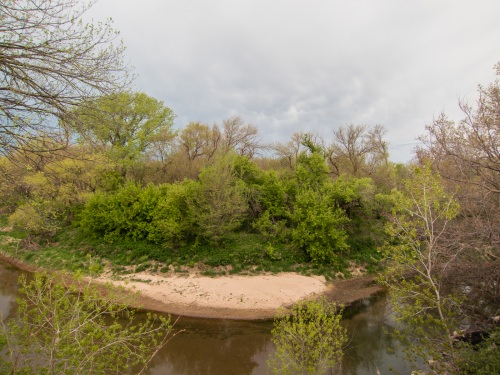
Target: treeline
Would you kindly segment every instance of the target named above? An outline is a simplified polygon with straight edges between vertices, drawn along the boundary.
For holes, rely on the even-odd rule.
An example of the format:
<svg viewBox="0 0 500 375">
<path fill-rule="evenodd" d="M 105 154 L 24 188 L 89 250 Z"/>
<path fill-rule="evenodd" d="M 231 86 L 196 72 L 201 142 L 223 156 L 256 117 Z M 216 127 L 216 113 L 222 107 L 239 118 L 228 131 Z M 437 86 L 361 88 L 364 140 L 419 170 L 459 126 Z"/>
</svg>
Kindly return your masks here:
<svg viewBox="0 0 500 375">
<path fill-rule="evenodd" d="M 67 128 L 76 144 L 66 147 L 53 138 L 29 144 L 30 153 L 19 149 L 0 160 L 0 168 L 5 178 L 1 186 L 3 211 L 9 214 L 11 224 L 23 227 L 35 236 L 49 238 L 66 225 L 76 225 L 88 235 L 101 238 L 110 243 L 118 240 L 145 241 L 171 248 L 180 248 L 197 242 L 222 247 L 228 235 L 245 232 L 258 235 L 263 243 L 283 245 L 293 252 L 300 252 L 312 263 L 338 265 L 345 264 L 345 260 L 359 251 L 373 251 L 383 242 L 382 207 L 375 197 L 379 193 L 387 193 L 397 185 L 398 175 L 404 174 L 405 167 L 389 162 L 383 128 L 349 125 L 334 132 L 335 140 L 331 145 L 311 134 L 294 134 L 288 143 L 263 144 L 259 141 L 256 128 L 235 117 L 223 121 L 222 126 L 190 123 L 180 132 L 172 131 L 174 113 L 162 103 L 142 93 L 125 92 L 91 101 L 76 111 L 70 121 L 59 124 Z M 31 152 L 36 148 L 53 150 L 49 152 Z"/>
<path fill-rule="evenodd" d="M 285 245 L 292 251 L 300 251 L 313 263 L 336 264 L 363 251 L 375 253 L 387 238 L 383 226 L 395 204 L 390 196 L 412 173 L 413 166 L 390 163 L 383 126 L 369 127 L 351 124 L 332 131 L 333 139 L 330 143 L 313 134 L 296 132 L 287 143 L 265 143 L 259 137 L 256 127 L 235 116 L 224 120 L 221 125 L 193 123 L 178 131 L 173 130 L 174 112 L 161 102 L 143 93 L 120 92 L 86 102 L 59 123 L 73 143 L 69 145 L 55 137 L 35 138 L 0 159 L 2 211 L 10 216 L 11 224 L 24 227 L 34 236 L 49 238 L 66 225 L 76 224 L 87 234 L 112 242 L 121 239 L 144 241 L 176 249 L 191 244 L 204 243 L 214 246 L 223 246 L 228 235 L 236 233 L 252 233 L 260 236 L 262 242 Z M 492 252 L 498 242 L 498 138 L 494 104 L 498 96 L 496 83 L 480 90 L 480 100 L 476 106 L 461 105 L 467 117 L 457 126 L 443 115 L 429 126 L 416 153 L 416 166 L 428 165 L 442 176 L 447 191 L 456 195 L 462 207 L 460 219 L 455 221 L 453 236 L 463 238 L 467 247 Z"/>
</svg>

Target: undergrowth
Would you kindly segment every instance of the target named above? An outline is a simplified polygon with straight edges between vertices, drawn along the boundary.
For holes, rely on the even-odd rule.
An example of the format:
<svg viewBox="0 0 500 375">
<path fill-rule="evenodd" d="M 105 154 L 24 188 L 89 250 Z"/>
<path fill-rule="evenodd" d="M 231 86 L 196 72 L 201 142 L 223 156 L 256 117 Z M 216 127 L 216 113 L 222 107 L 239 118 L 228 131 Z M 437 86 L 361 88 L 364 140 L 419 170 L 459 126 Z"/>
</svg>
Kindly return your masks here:
<svg viewBox="0 0 500 375">
<path fill-rule="evenodd" d="M 214 276 L 233 274 L 256 274 L 263 273 L 296 272 L 306 275 L 323 275 L 328 279 L 334 278 L 342 272 L 345 277 L 350 276 L 347 268 L 353 259 L 370 265 L 370 256 L 356 252 L 356 257 L 340 258 L 334 265 L 318 265 L 310 262 L 306 254 L 289 245 L 278 243 L 271 243 L 258 234 L 243 232 L 230 234 L 217 245 L 195 241 L 190 244 L 180 244 L 176 246 L 158 245 L 143 241 L 120 240 L 109 243 L 102 240 L 86 236 L 76 227 L 66 227 L 49 240 L 42 241 L 34 247 L 24 248 L 17 243 L 26 235 L 21 231 L 0 232 L 0 236 L 8 236 L 15 237 L 17 242 L 0 242 L 1 249 L 25 262 L 49 269 L 64 269 L 74 272 L 87 270 L 92 266 L 95 271 L 103 271 L 107 265 L 115 274 L 125 274 L 134 272 L 147 271 L 166 273 L 173 271 L 181 274 L 195 269 L 205 275 Z"/>
</svg>

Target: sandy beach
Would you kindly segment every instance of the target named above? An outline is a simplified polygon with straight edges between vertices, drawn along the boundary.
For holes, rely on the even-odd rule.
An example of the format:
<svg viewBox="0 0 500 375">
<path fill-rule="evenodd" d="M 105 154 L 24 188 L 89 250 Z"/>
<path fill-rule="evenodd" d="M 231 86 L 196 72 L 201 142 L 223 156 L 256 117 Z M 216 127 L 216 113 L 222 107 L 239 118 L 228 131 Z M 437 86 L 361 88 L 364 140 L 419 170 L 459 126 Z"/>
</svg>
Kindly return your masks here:
<svg viewBox="0 0 500 375">
<path fill-rule="evenodd" d="M 348 304 L 371 295 L 381 290 L 379 286 L 374 285 L 372 278 L 359 278 L 327 283 L 323 276 L 305 276 L 294 273 L 267 274 L 247 276 L 239 275 L 212 277 L 204 276 L 195 273 L 186 275 L 164 275 L 144 273 L 135 273 L 129 275 L 121 276 L 119 280 L 106 276 L 102 276 L 95 281 L 102 282 L 108 282 L 134 292 L 138 292 L 137 301 L 139 306 L 152 310 L 185 316 L 196 317 L 230 319 L 271 319 L 278 312 L 288 308 L 300 300 L 325 296 L 329 299 L 340 304 Z"/>
<path fill-rule="evenodd" d="M 109 283 L 126 290 L 123 300 L 127 304 L 149 310 L 183 316 L 208 318 L 249 320 L 262 319 L 271 319 L 279 312 L 304 299 L 323 296 L 332 302 L 347 305 L 371 296 L 384 289 L 374 282 L 373 276 L 366 276 L 361 273 L 350 279 L 340 279 L 327 282 L 323 276 L 306 276 L 295 273 L 263 274 L 247 276 L 237 275 L 210 277 L 202 275 L 198 272 L 190 272 L 185 274 L 140 272 L 117 276 L 107 272 L 91 281 L 104 284 Z M 1 254 L 0 259 L 14 265 L 19 268 L 31 272 L 37 271 L 37 267 L 22 262 L 5 254 Z"/>
</svg>

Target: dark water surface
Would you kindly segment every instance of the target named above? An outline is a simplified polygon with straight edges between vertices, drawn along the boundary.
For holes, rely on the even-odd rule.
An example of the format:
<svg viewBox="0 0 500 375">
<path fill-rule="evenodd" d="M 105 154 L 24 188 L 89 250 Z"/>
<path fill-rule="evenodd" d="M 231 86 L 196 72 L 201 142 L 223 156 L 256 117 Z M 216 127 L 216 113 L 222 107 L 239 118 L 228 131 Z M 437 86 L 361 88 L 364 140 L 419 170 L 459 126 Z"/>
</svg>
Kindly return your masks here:
<svg viewBox="0 0 500 375">
<path fill-rule="evenodd" d="M 181 317 L 174 328 L 185 331 L 175 336 L 155 358 L 149 371 L 150 375 L 170 374 L 175 375 L 221 375 L 266 374 L 266 360 L 274 351 L 270 333 L 272 321 L 242 321 L 211 319 L 198 319 Z M 357 306 L 346 311 L 344 321 L 350 339 L 342 367 L 344 375 L 360 375 L 377 374 L 377 369 L 382 374 L 407 374 L 411 371 L 392 350 L 395 346 L 398 350 L 398 343 L 393 341 L 387 333 L 391 328 L 391 320 L 384 295 L 365 300 Z M 17 292 L 17 279 L 22 271 L 0 262 L 0 311 L 5 318 L 14 311 Z"/>
</svg>

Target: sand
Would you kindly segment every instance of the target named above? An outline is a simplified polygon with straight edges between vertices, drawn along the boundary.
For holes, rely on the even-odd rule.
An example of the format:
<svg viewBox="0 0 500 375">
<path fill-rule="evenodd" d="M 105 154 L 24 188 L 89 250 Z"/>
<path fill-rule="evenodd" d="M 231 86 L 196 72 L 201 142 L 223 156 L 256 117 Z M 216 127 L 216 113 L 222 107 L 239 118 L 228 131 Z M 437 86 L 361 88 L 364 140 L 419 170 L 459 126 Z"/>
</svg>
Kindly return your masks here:
<svg viewBox="0 0 500 375">
<path fill-rule="evenodd" d="M 240 275 L 209 277 L 194 273 L 181 276 L 175 274 L 165 275 L 142 272 L 121 276 L 119 280 L 108 276 L 102 276 L 95 281 L 108 282 L 134 292 L 138 292 L 135 304 L 146 309 L 183 316 L 226 319 L 271 319 L 279 312 L 285 311 L 300 300 L 316 298 L 322 296 L 336 303 L 348 305 L 381 291 L 380 286 L 375 285 L 372 277 L 360 277 L 348 280 L 339 280 L 332 283 L 326 282 L 324 276 L 306 276 L 294 273 L 267 274 L 247 276 Z"/>
<path fill-rule="evenodd" d="M 309 277 L 293 273 L 286 273 L 250 276 L 243 276 L 239 275 L 229 276 L 210 277 L 197 274 L 190 274 L 185 276 L 171 275 L 167 276 L 144 273 L 136 273 L 120 277 L 117 281 L 108 276 L 102 276 L 95 281 L 102 282 L 111 282 L 113 285 L 123 287 L 128 290 L 139 292 L 141 305 L 146 308 L 185 316 L 219 318 L 246 319 L 252 318 L 257 319 L 271 318 L 278 312 L 303 299 L 317 297 L 325 293 L 328 287 L 324 277 Z"/>
<path fill-rule="evenodd" d="M 99 283 L 110 283 L 124 288 L 123 301 L 130 305 L 150 310 L 182 316 L 210 318 L 251 320 L 258 319 L 272 319 L 278 312 L 285 311 L 293 304 L 304 299 L 324 296 L 329 300 L 339 304 L 348 305 L 369 297 L 384 290 L 375 283 L 373 277 L 360 274 L 351 279 L 328 282 L 321 276 L 305 276 L 294 273 L 264 274 L 248 276 L 239 275 L 208 277 L 196 272 L 180 275 L 175 273 L 161 274 L 152 274 L 146 272 L 115 276 L 109 272 L 92 281 Z M 23 263 L 4 254 L 0 254 L 1 259 L 29 272 L 37 271 L 37 267 Z"/>
</svg>

